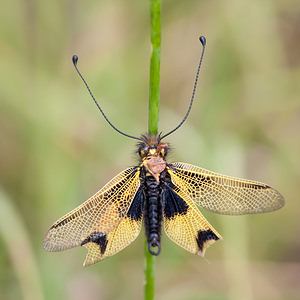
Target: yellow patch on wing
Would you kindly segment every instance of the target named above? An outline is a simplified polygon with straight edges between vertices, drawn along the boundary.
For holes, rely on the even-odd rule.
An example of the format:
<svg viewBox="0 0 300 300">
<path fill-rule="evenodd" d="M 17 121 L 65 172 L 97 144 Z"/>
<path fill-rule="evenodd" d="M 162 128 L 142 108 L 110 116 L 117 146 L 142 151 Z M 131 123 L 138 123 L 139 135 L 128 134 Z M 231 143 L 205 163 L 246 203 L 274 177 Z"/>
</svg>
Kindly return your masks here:
<svg viewBox="0 0 300 300">
<path fill-rule="evenodd" d="M 205 253 L 206 248 L 212 244 L 216 241 L 222 238 L 220 234 L 216 231 L 204 217 L 190 198 L 184 193 L 177 188 L 172 190 L 180 197 L 184 200 L 187 205 L 187 210 L 183 213 L 177 213 L 171 217 L 166 217 L 166 214 L 164 214 L 164 225 L 165 231 L 169 238 L 177 244 L 185 249 L 191 253 L 199 255 L 203 257 Z"/>
<path fill-rule="evenodd" d="M 107 234 L 102 240 L 102 246 L 94 242 L 89 242 L 83 245 L 88 249 L 88 253 L 85 261 L 83 265 L 85 267 L 98 262 L 106 258 L 115 254 L 123 249 L 135 240 L 139 234 L 141 229 L 142 224 L 142 220 L 135 220 L 131 218 L 126 216 L 119 224 L 116 228 Z"/>
</svg>

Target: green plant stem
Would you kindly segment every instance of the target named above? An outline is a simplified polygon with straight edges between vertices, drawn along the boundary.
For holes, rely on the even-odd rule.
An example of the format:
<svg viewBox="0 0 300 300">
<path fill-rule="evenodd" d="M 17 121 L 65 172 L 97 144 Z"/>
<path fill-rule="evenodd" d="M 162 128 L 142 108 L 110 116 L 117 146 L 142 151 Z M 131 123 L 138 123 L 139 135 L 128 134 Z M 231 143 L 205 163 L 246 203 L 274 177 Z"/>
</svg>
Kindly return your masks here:
<svg viewBox="0 0 300 300">
<path fill-rule="evenodd" d="M 149 104 L 149 109 L 148 130 L 149 134 L 158 134 L 159 114 L 160 85 L 160 69 L 161 47 L 161 0 L 151 0 L 151 49 L 152 49 L 150 65 L 150 81 Z M 145 300 L 154 300 L 155 271 L 155 256 L 151 255 L 148 250 L 147 239 L 145 243 Z"/>
<path fill-rule="evenodd" d="M 153 300 L 154 298 L 155 277 L 155 259 L 156 257 L 150 254 L 148 250 L 148 246 L 147 239 L 145 241 L 145 245 L 144 249 L 145 253 L 145 287 L 144 291 L 145 295 L 145 300 Z"/>
<path fill-rule="evenodd" d="M 152 49 L 150 65 L 150 82 L 149 105 L 149 109 L 148 130 L 150 134 L 158 134 L 159 112 L 160 86 L 160 71 L 161 49 L 161 0 L 151 0 L 151 49 Z"/>
</svg>

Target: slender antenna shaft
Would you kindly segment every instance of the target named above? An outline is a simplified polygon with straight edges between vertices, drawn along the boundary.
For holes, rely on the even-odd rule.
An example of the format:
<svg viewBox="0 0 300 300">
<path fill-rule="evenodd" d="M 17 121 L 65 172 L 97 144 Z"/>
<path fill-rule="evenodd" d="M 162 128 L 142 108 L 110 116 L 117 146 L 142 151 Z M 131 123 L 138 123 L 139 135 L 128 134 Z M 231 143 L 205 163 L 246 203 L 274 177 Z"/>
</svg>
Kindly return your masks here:
<svg viewBox="0 0 300 300">
<path fill-rule="evenodd" d="M 81 74 L 77 67 L 78 57 L 77 55 L 73 55 L 72 60 L 75 68 L 77 72 L 81 78 L 85 85 L 88 91 L 96 105 L 102 114 L 105 119 L 111 127 L 119 133 L 125 136 L 133 139 L 142 140 L 141 138 L 135 137 L 122 132 L 123 131 L 118 130 L 108 119 L 102 110 L 100 106 L 94 97 L 87 83 Z"/>
<path fill-rule="evenodd" d="M 201 66 L 204 54 L 206 44 L 206 40 L 204 36 L 201 36 L 199 39 L 203 46 L 202 52 L 196 76 L 194 86 L 192 95 L 189 107 L 187 112 L 185 116 L 179 125 L 169 132 L 161 137 L 161 140 L 175 131 L 184 123 L 190 113 L 194 98 L 199 76 Z"/>
</svg>

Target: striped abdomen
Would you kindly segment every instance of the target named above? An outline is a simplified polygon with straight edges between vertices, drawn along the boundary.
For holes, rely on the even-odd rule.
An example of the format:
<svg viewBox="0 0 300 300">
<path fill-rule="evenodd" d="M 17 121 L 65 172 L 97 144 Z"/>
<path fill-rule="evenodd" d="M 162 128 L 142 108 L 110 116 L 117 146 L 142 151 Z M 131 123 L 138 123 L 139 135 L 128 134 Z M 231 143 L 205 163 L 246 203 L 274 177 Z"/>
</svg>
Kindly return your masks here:
<svg viewBox="0 0 300 300">
<path fill-rule="evenodd" d="M 153 255 L 158 255 L 160 252 L 161 224 L 162 218 L 162 209 L 160 197 L 161 191 L 161 186 L 159 182 L 157 182 L 153 176 L 146 176 L 144 183 L 145 185 L 145 193 L 146 199 L 144 209 L 144 218 L 145 230 L 148 244 L 148 248 L 149 252 Z"/>
</svg>

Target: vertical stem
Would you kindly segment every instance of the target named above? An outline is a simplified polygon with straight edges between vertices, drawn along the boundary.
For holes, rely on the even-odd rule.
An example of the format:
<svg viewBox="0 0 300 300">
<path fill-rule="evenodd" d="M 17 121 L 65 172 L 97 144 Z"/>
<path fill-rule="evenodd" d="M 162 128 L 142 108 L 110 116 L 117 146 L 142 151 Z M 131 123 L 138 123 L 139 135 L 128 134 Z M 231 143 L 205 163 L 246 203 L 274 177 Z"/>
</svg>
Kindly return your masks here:
<svg viewBox="0 0 300 300">
<path fill-rule="evenodd" d="M 150 65 L 150 82 L 149 105 L 149 109 L 148 130 L 150 134 L 158 134 L 159 112 L 160 85 L 160 70 L 161 48 L 161 0 L 151 0 L 151 49 L 152 51 Z"/>
<path fill-rule="evenodd" d="M 147 239 L 145 241 L 145 250 L 144 248 L 145 254 L 145 272 L 144 270 L 145 276 L 145 286 L 144 291 L 145 295 L 144 299 L 147 300 L 153 300 L 154 298 L 155 275 L 155 259 L 156 257 L 150 254 L 148 250 L 148 246 Z"/>
<path fill-rule="evenodd" d="M 152 54 L 151 52 L 150 71 L 150 81 L 149 104 L 149 109 L 148 130 L 149 134 L 158 134 L 159 112 L 160 86 L 160 68 L 161 46 L 161 0 L 151 0 L 151 46 Z M 155 267 L 155 256 L 151 255 L 148 251 L 147 239 L 145 243 L 145 300 L 153 300 L 154 298 Z"/>
</svg>

